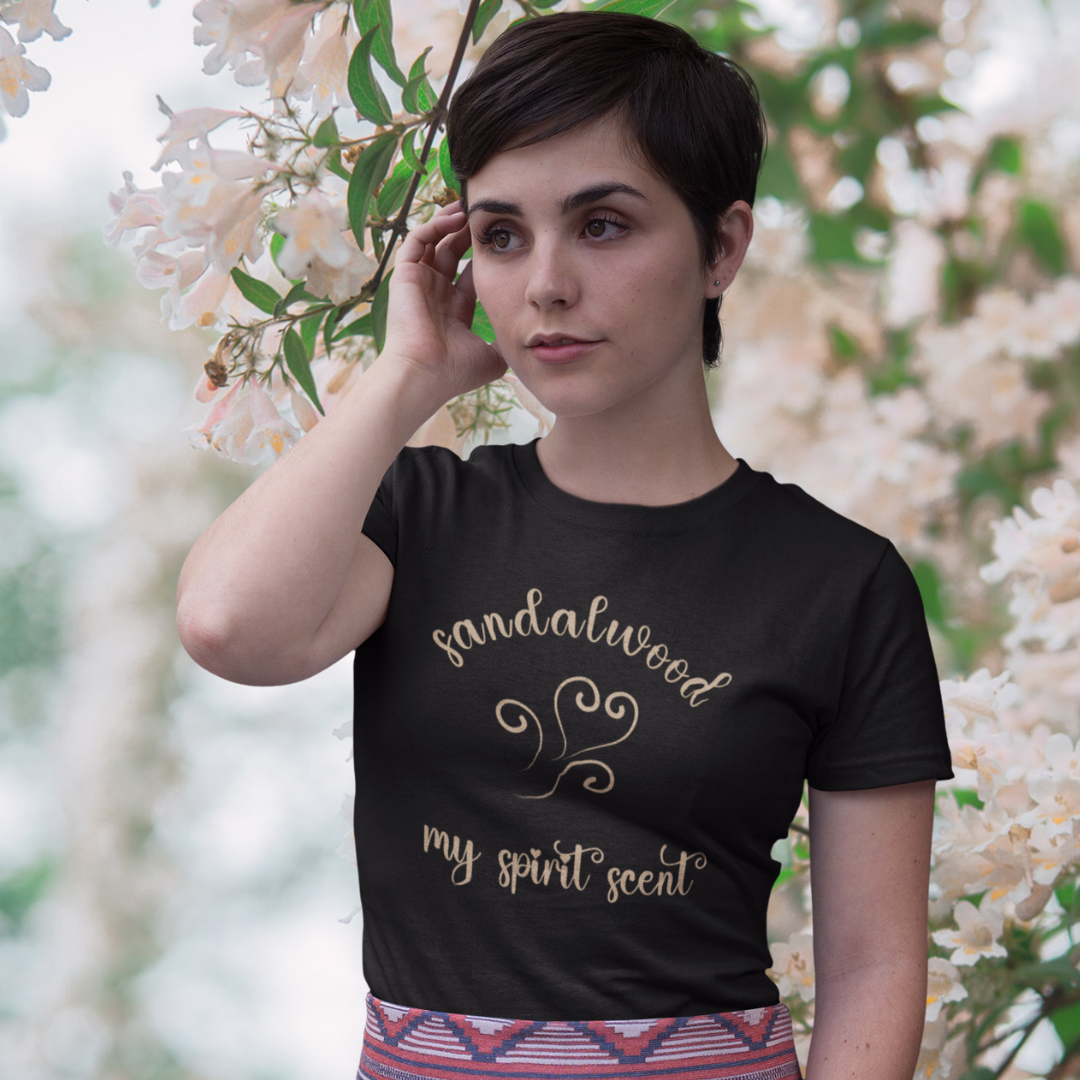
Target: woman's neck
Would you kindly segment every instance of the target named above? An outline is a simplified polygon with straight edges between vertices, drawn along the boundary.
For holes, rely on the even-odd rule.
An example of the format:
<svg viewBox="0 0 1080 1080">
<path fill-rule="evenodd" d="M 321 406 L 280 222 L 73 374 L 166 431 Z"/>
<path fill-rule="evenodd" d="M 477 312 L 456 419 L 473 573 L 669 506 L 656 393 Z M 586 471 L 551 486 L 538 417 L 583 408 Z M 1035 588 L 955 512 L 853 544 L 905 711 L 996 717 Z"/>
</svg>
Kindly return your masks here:
<svg viewBox="0 0 1080 1080">
<path fill-rule="evenodd" d="M 590 501 L 658 506 L 684 502 L 702 495 L 727 480 L 738 465 L 722 444 L 713 426 L 703 380 L 700 394 L 695 394 L 689 407 L 684 396 L 679 406 L 645 398 L 637 407 L 619 409 L 619 415 L 597 415 L 558 418 L 551 432 L 538 445 L 538 458 L 550 482 L 568 493 Z"/>
</svg>

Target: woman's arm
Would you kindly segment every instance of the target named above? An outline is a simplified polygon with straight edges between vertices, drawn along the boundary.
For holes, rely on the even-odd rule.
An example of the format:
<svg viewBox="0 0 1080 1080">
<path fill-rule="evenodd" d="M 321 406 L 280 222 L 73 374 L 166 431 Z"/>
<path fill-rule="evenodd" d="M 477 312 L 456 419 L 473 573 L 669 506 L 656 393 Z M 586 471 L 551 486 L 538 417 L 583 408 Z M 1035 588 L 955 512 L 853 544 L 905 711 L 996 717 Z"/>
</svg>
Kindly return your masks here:
<svg viewBox="0 0 1080 1080">
<path fill-rule="evenodd" d="M 816 977 L 815 1015 L 806 1080 L 911 1080 L 919 1052 L 924 1020 L 927 972 L 927 904 L 935 782 L 931 780 L 873 789 L 831 792 L 809 789 L 814 958 Z"/>
<path fill-rule="evenodd" d="M 178 629 L 185 648 L 199 664 L 226 679 L 260 685 L 289 683 L 311 676 L 339 659 L 366 639 L 384 619 L 394 571 L 387 557 L 360 531 L 385 470 L 418 427 L 451 397 L 498 377 L 506 369 L 496 350 L 470 332 L 475 298 L 468 269 L 454 284 L 459 259 L 470 243 L 465 218 L 454 205 L 443 210 L 407 238 L 399 254 L 391 286 L 386 349 L 335 409 L 229 507 L 196 542 L 182 569 L 178 587 Z"/>
</svg>

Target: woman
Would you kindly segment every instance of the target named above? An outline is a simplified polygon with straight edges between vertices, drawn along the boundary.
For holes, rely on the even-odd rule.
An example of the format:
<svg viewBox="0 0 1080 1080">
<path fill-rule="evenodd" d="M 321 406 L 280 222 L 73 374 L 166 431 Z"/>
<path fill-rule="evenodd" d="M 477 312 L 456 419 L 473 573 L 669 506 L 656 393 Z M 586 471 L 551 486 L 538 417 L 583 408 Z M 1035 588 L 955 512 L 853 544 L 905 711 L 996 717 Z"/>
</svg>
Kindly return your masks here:
<svg viewBox="0 0 1080 1080">
<path fill-rule="evenodd" d="M 951 776 L 938 687 L 918 590 L 892 544 L 731 456 L 712 427 L 701 366 L 717 360 L 719 305 L 747 250 L 764 129 L 754 90 L 740 70 L 670 26 L 629 15 L 555 14 L 510 28 L 454 97 L 447 135 L 464 196 L 407 237 L 393 275 L 385 350 L 336 410 L 234 504 L 196 544 L 181 574 L 179 623 L 185 646 L 200 664 L 232 680 L 265 685 L 307 678 L 356 648 L 356 839 L 364 917 L 364 969 L 373 994 L 361 1074 L 371 1077 L 474 1075 L 799 1076 L 786 1012 L 769 977 L 764 913 L 779 865 L 771 857 L 809 781 L 817 999 L 807 1076 L 908 1080 L 918 1055 L 926 982 L 926 902 L 934 780 Z M 550 435 L 527 446 L 478 448 L 465 463 L 441 448 L 402 449 L 414 431 L 448 399 L 500 376 L 508 366 L 557 417 Z M 497 332 L 493 347 L 469 331 L 477 296 Z"/>
</svg>

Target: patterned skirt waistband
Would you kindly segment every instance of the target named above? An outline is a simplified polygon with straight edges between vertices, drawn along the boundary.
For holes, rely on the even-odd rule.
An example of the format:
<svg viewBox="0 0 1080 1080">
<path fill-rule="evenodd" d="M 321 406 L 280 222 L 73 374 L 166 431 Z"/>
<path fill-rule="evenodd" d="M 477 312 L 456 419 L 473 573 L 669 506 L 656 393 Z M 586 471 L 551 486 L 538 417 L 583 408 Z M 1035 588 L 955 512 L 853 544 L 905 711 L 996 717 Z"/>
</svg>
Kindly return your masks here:
<svg viewBox="0 0 1080 1080">
<path fill-rule="evenodd" d="M 363 1054 L 357 1080 L 466 1080 L 470 1077 L 495 1077 L 510 1080 L 570 1080 L 667 1078 L 671 1080 L 798 1080 L 801 1076 L 793 1041 L 790 1013 L 783 1004 L 764 1008 L 675 1018 L 619 1021 L 538 1021 L 503 1019 L 436 1012 L 394 1005 L 368 995 Z"/>
</svg>

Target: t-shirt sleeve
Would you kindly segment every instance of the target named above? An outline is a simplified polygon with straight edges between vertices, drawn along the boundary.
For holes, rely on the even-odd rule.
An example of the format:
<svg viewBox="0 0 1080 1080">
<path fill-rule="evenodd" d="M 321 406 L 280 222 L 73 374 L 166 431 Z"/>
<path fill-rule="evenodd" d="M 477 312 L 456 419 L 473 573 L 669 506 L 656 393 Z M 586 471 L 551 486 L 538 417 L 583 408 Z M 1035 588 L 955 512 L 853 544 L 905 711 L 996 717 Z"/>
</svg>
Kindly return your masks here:
<svg viewBox="0 0 1080 1080">
<path fill-rule="evenodd" d="M 806 774 L 810 785 L 821 790 L 851 790 L 884 786 L 928 779 L 947 779 L 953 776 L 944 720 L 941 693 L 920 594 L 912 572 L 891 542 L 862 592 L 853 621 L 835 715 L 821 723 L 808 752 Z"/>
<path fill-rule="evenodd" d="M 393 511 L 394 503 L 394 480 L 400 455 L 398 460 L 390 466 L 381 482 L 367 514 L 363 527 L 362 532 L 378 545 L 392 564 L 396 565 L 398 529 Z"/>
</svg>

